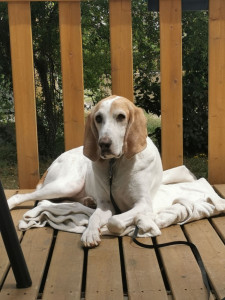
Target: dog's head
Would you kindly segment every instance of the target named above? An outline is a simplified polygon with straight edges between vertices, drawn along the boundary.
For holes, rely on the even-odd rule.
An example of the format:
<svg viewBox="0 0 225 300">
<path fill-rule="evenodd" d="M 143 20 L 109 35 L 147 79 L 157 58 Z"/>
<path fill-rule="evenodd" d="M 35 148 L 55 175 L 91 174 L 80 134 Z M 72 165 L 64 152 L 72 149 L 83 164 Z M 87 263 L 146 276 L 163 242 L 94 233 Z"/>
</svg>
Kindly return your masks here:
<svg viewBox="0 0 225 300">
<path fill-rule="evenodd" d="M 102 100 L 93 108 L 92 112 L 88 115 L 86 123 L 84 139 L 84 155 L 93 161 L 96 161 L 101 158 L 103 159 L 118 158 L 124 154 L 128 159 L 132 157 L 137 153 L 142 151 L 146 146 L 147 129 L 146 128 L 146 119 L 142 110 L 134 105 L 131 101 L 123 97 L 115 96 L 111 96 Z"/>
</svg>

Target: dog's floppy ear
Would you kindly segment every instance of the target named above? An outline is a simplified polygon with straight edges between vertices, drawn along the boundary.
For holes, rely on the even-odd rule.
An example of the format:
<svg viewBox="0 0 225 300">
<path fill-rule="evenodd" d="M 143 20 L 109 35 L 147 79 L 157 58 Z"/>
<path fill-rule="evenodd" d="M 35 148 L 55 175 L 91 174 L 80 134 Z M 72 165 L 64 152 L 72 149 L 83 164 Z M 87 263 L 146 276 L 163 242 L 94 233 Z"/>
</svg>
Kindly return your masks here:
<svg viewBox="0 0 225 300">
<path fill-rule="evenodd" d="M 83 154 L 91 160 L 93 161 L 97 161 L 100 157 L 99 149 L 98 144 L 98 133 L 94 123 L 93 117 L 93 113 L 90 113 L 87 118 L 85 126 L 84 141 L 84 143 Z"/>
<path fill-rule="evenodd" d="M 141 108 L 139 108 L 132 104 L 129 108 L 130 117 L 124 142 L 124 154 L 128 159 L 132 157 L 146 148 L 147 144 L 146 140 L 147 136 L 146 119 L 144 114 Z"/>
</svg>

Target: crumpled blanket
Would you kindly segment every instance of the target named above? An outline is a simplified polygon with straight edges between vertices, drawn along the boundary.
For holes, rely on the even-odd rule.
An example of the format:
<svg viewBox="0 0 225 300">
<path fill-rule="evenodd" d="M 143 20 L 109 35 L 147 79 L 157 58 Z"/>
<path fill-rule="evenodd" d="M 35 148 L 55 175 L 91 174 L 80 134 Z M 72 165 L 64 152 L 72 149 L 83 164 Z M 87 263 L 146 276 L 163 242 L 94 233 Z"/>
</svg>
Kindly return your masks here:
<svg viewBox="0 0 225 300">
<path fill-rule="evenodd" d="M 196 181 L 195 177 L 185 166 L 181 166 L 163 172 L 163 181 L 153 201 L 153 213 L 151 216 L 160 229 L 173 224 L 182 224 L 207 217 L 213 216 L 225 212 L 225 200 L 218 195 L 204 177 Z M 27 230 L 33 227 L 45 227 L 47 224 L 56 229 L 76 233 L 82 233 L 87 227 L 89 218 L 95 210 L 85 206 L 77 202 L 67 201 L 63 201 L 55 203 L 47 200 L 41 200 L 38 205 L 24 214 L 23 218 L 19 223 L 19 229 L 23 231 Z M 134 231 L 134 225 L 129 227 L 120 235 L 132 235 Z M 105 225 L 101 230 L 102 235 L 111 234 Z M 139 236 L 153 236 L 149 232 Z"/>
</svg>

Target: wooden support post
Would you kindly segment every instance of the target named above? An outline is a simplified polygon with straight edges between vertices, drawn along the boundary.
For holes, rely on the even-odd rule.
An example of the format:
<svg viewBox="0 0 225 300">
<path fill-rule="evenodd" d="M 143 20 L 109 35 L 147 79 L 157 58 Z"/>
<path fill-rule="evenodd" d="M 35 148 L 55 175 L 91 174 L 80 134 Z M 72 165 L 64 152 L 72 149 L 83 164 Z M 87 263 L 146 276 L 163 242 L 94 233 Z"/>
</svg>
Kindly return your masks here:
<svg viewBox="0 0 225 300">
<path fill-rule="evenodd" d="M 10 33 L 11 52 L 12 66 L 13 84 L 15 109 L 16 129 L 17 151 L 18 164 L 19 186 L 21 188 L 34 188 L 38 182 L 39 176 L 39 165 L 38 152 L 37 131 L 36 112 L 35 93 L 34 76 L 33 57 L 32 40 L 31 25 L 30 2 L 8 2 L 9 23 Z"/>
<path fill-rule="evenodd" d="M 225 0 L 210 0 L 209 15 L 209 180 L 211 184 L 218 184 L 225 183 Z"/>
<path fill-rule="evenodd" d="M 132 28 L 131 5 L 131 0 L 109 0 L 110 8 L 110 30 L 111 52 L 111 65 L 112 87 L 112 93 L 116 95 L 123 96 L 133 101 L 133 66 L 132 43 Z"/>
<path fill-rule="evenodd" d="M 160 0 L 160 42 L 161 82 L 161 97 L 162 131 L 162 160 L 164 169 L 167 169 L 178 166 L 183 164 L 183 133 L 182 110 L 182 37 L 181 14 L 181 0 Z"/>
<path fill-rule="evenodd" d="M 61 57 L 63 80 L 63 91 L 64 113 L 65 150 L 67 150 L 83 145 L 84 127 L 84 98 L 83 75 L 82 41 L 81 30 L 81 23 L 80 2 L 59 2 L 60 37 L 61 43 Z"/>
</svg>

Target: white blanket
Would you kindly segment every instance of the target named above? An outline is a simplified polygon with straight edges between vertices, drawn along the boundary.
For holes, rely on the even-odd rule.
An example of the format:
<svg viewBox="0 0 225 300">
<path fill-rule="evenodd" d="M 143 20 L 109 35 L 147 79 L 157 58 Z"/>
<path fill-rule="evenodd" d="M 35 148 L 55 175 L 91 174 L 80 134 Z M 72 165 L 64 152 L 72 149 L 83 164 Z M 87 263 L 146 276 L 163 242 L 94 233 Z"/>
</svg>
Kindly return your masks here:
<svg viewBox="0 0 225 300">
<path fill-rule="evenodd" d="M 188 222 L 215 215 L 225 212 L 225 199 L 221 198 L 213 189 L 209 183 L 203 178 L 197 180 L 194 176 L 184 165 L 170 170 L 164 171 L 163 176 L 163 182 L 154 199 L 153 206 L 153 219 L 160 228 L 166 227 L 172 224 L 183 224 Z M 24 214 L 23 218 L 19 223 L 19 229 L 24 231 L 34 227 L 43 227 L 48 224 L 55 229 L 77 233 L 82 233 L 87 227 L 89 218 L 94 211 L 94 209 L 86 207 L 77 202 L 64 201 L 55 203 L 47 200 L 42 200 L 36 207 L 28 211 Z M 129 226 L 122 235 L 131 235 L 134 230 L 134 226 Z M 106 225 L 102 230 L 102 234 L 111 234 L 108 230 Z M 142 236 L 152 236 L 148 233 Z"/>
</svg>

